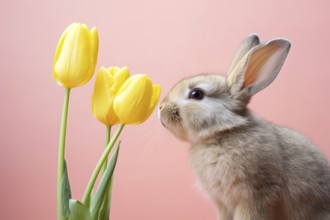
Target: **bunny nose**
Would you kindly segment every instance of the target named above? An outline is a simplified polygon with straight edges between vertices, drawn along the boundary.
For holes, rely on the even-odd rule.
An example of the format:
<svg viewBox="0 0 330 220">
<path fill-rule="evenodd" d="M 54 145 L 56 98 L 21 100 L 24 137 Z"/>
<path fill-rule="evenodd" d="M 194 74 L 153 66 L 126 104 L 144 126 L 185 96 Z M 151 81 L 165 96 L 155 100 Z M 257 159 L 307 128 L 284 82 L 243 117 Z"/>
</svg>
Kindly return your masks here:
<svg viewBox="0 0 330 220">
<path fill-rule="evenodd" d="M 159 110 L 161 110 L 163 106 L 164 105 L 160 105 L 159 108 Z"/>
</svg>

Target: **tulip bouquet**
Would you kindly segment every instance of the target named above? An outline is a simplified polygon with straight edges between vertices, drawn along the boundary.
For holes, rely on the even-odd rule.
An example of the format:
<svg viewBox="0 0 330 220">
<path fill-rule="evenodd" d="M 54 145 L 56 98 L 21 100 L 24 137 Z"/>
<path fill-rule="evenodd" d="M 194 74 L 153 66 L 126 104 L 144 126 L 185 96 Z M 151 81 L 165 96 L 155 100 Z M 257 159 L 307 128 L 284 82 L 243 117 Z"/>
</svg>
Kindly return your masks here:
<svg viewBox="0 0 330 220">
<path fill-rule="evenodd" d="M 154 85 L 148 76 L 143 74 L 138 74 L 131 76 L 127 67 L 120 68 L 118 67 L 101 68 L 97 71 L 94 89 L 92 95 L 92 112 L 96 119 L 105 125 L 106 129 L 105 148 L 92 174 L 81 202 L 72 198 L 69 181 L 68 172 L 65 160 L 65 143 L 68 112 L 70 93 L 71 89 L 81 86 L 88 82 L 92 77 L 96 67 L 98 52 L 98 32 L 96 28 L 89 29 L 85 24 L 73 23 L 64 31 L 60 39 L 56 50 L 53 67 L 53 76 L 55 81 L 61 86 L 65 88 L 65 95 L 62 116 L 59 143 L 57 187 L 57 220 L 104 220 L 109 219 L 111 196 L 114 170 L 118 156 L 120 142 L 116 142 L 125 125 L 135 125 L 144 122 L 150 115 L 154 109 L 160 96 L 160 85 Z M 111 127 L 118 124 L 119 126 L 111 138 Z M 95 183 L 98 176 L 102 177 L 96 190 Z M 111 152 L 112 153 L 108 163 L 108 158 Z"/>
</svg>

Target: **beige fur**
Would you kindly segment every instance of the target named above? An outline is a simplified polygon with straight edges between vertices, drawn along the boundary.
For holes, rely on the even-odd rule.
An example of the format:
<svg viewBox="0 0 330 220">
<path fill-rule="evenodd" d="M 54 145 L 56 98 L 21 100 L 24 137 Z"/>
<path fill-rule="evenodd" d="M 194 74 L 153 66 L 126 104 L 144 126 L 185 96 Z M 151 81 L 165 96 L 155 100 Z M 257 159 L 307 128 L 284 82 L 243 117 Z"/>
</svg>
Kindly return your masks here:
<svg viewBox="0 0 330 220">
<path fill-rule="evenodd" d="M 247 107 L 252 96 L 269 85 L 276 77 L 279 72 L 290 49 L 290 42 L 284 39 L 276 39 L 261 45 L 257 36 L 253 35 L 243 41 L 238 48 L 228 72 L 227 76 L 212 74 L 199 75 L 186 78 L 176 84 L 160 106 L 159 114 L 162 124 L 180 139 L 191 143 L 190 154 L 191 165 L 201 188 L 217 207 L 219 220 L 323 220 L 330 219 L 330 170 L 329 163 L 316 147 L 307 139 L 293 130 L 274 125 L 255 116 Z M 202 98 L 192 98 L 191 93 L 197 89 L 202 92 Z"/>
</svg>

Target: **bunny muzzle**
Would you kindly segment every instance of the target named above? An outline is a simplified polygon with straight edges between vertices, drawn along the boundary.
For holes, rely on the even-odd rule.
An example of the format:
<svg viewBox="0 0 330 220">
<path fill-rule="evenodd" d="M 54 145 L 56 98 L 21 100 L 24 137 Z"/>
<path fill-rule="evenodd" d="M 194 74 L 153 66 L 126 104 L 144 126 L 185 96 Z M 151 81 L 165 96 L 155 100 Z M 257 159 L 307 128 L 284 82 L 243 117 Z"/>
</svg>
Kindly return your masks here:
<svg viewBox="0 0 330 220">
<path fill-rule="evenodd" d="M 186 135 L 183 128 L 181 123 L 182 119 L 180 115 L 180 111 L 178 106 L 174 103 L 170 102 L 162 102 L 158 110 L 158 117 L 163 126 L 169 130 L 176 136 L 180 139 L 182 140 L 186 140 Z"/>
</svg>

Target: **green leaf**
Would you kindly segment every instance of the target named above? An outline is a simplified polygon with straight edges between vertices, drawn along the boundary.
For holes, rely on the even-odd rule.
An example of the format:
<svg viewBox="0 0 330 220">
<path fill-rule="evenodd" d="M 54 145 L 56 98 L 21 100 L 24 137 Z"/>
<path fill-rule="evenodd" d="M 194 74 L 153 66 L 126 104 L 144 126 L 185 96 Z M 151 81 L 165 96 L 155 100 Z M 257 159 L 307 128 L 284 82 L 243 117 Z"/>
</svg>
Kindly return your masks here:
<svg viewBox="0 0 330 220">
<path fill-rule="evenodd" d="M 118 156 L 120 143 L 118 143 L 118 145 L 113 154 L 110 160 L 109 164 L 102 177 L 97 191 L 92 201 L 91 202 L 91 212 L 92 220 L 99 220 L 108 219 L 109 215 L 107 216 L 108 218 L 104 217 L 110 212 L 110 202 L 111 196 L 108 194 L 112 192 L 111 191 L 112 181 L 111 181 L 116 164 Z"/>
<path fill-rule="evenodd" d="M 71 191 L 70 186 L 67 169 L 66 162 L 65 160 L 64 163 L 64 169 L 62 178 L 61 183 L 61 195 L 60 193 L 61 198 L 60 202 L 61 204 L 60 208 L 62 215 L 62 219 L 68 219 L 70 215 L 69 201 L 71 198 Z"/>
<path fill-rule="evenodd" d="M 85 206 L 80 202 L 76 200 L 72 199 L 69 200 L 69 205 L 71 213 L 70 220 L 91 220 L 91 218 L 88 207 Z"/>
<path fill-rule="evenodd" d="M 99 211 L 99 215 L 98 220 L 109 220 L 110 210 L 112 194 L 113 179 L 114 177 L 113 175 L 110 181 L 110 186 L 107 190 L 106 194 L 102 203 L 102 205 Z"/>
</svg>

